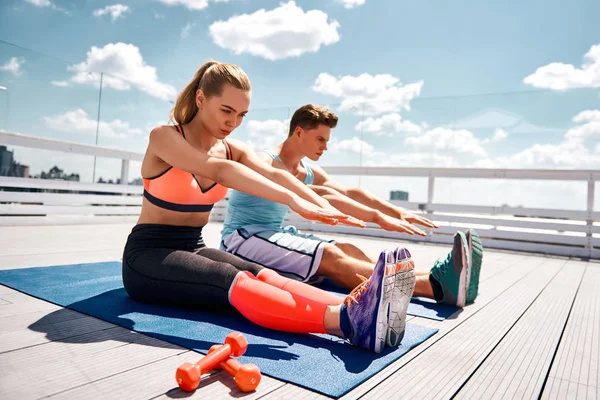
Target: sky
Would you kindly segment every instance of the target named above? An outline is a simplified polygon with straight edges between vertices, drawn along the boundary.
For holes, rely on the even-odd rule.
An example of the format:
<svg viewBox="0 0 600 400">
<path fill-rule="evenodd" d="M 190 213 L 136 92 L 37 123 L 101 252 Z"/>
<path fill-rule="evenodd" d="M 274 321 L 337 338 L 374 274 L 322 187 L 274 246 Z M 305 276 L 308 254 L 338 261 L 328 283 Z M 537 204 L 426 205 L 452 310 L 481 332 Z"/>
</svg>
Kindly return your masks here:
<svg viewBox="0 0 600 400">
<path fill-rule="evenodd" d="M 79 0 L 3 0 L 0 4 L 0 88 L 0 121 L 0 130 L 92 144 L 96 141 L 97 117 L 100 110 L 98 145 L 143 152 L 152 127 L 167 123 L 172 102 L 204 61 L 212 59 L 242 66 L 253 85 L 251 111 L 233 135 L 261 151 L 285 139 L 289 118 L 296 108 L 311 102 L 329 107 L 341 118 L 321 165 L 571 169 L 600 169 L 600 3 L 596 0 L 492 1 L 470 0 L 383 1 L 369 0 L 274 1 L 264 0 L 142 0 L 121 1 Z M 553 208 L 585 209 L 587 183 L 462 180 L 438 180 L 435 202 L 500 205 L 505 204 Z M 90 182 L 93 158 L 15 148 L 15 158 L 36 173 L 57 164 L 67 172 L 76 172 Z M 407 190 L 414 201 L 426 201 L 427 179 L 339 177 L 345 184 L 361 186 L 387 199 L 390 190 Z M 119 177 L 120 161 L 100 159 L 96 176 Z M 132 165 L 130 180 L 139 175 L 139 165 Z"/>
</svg>

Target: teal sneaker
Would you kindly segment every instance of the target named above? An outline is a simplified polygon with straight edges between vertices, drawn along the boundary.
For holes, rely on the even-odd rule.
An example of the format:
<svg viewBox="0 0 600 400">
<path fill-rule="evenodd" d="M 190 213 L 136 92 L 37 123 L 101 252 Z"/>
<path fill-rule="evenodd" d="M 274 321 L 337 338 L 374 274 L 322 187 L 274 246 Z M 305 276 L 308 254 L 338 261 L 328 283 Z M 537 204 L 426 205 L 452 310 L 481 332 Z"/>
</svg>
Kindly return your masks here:
<svg viewBox="0 0 600 400">
<path fill-rule="evenodd" d="M 475 300 L 478 294 L 479 278 L 483 255 L 483 248 L 481 240 L 474 229 L 468 229 L 466 233 L 466 240 L 467 240 L 471 264 L 471 272 L 468 287 L 466 302 L 466 304 L 472 304 Z"/>
<path fill-rule="evenodd" d="M 457 232 L 454 237 L 454 244 L 446 259 L 442 261 L 438 260 L 431 270 L 431 277 L 435 279 L 440 285 L 442 292 L 442 298 L 437 302 L 463 308 L 466 303 L 468 281 L 470 278 L 470 257 L 466 235 L 462 232 Z"/>
<path fill-rule="evenodd" d="M 388 267 L 394 271 L 394 287 L 390 304 L 390 309 L 386 345 L 392 347 L 397 347 L 401 342 L 405 334 L 406 320 L 406 312 L 414 291 L 416 280 L 414 262 L 408 249 L 399 247 L 389 254 L 387 259 Z"/>
</svg>

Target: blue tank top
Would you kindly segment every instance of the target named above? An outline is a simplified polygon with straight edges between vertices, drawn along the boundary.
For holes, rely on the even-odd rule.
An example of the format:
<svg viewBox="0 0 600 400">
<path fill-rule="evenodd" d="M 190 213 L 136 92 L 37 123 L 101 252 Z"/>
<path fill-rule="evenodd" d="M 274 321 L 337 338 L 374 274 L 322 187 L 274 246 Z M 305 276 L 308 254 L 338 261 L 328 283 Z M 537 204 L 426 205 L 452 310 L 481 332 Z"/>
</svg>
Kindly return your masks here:
<svg viewBox="0 0 600 400">
<path fill-rule="evenodd" d="M 222 240 L 239 228 L 248 225 L 261 225 L 277 229 L 281 228 L 288 211 L 289 207 L 285 205 L 232 189 L 230 196 L 222 232 Z M 312 170 L 309 165 L 301 164 L 306 170 L 306 177 L 303 182 L 309 185 L 314 183 L 314 175 Z M 266 153 L 274 159 L 280 161 L 280 157 L 275 153 L 268 151 Z"/>
</svg>

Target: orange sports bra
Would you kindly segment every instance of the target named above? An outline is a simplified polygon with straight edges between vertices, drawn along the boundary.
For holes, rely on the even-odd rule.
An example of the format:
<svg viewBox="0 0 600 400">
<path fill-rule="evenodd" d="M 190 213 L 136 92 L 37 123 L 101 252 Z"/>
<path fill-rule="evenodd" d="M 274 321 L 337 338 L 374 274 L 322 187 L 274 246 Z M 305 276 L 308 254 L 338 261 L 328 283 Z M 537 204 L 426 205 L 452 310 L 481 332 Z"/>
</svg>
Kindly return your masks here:
<svg viewBox="0 0 600 400">
<path fill-rule="evenodd" d="M 174 167 L 170 166 L 163 172 L 151 178 L 143 178 L 144 188 L 143 196 L 151 203 L 159 207 L 173 211 L 186 212 L 207 212 L 211 210 L 214 204 L 223 199 L 227 193 L 228 189 L 220 184 L 215 183 L 205 190 L 202 190 L 200 184 L 194 175 L 190 173 Z M 227 152 L 227 159 L 231 160 L 231 154 L 229 146 L 225 140 L 222 140 Z M 185 135 L 181 126 L 177 124 L 177 128 L 185 140 Z"/>
</svg>

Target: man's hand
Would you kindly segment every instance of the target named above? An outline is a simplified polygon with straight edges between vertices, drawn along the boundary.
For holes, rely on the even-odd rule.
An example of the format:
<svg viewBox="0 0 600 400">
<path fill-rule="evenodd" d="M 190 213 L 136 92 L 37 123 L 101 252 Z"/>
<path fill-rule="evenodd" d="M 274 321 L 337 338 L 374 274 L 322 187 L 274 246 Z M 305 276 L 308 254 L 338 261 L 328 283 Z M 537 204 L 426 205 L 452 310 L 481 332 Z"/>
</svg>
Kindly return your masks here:
<svg viewBox="0 0 600 400">
<path fill-rule="evenodd" d="M 409 222 L 392 217 L 382 213 L 378 212 L 375 222 L 383 229 L 389 231 L 393 231 L 402 232 L 410 234 L 416 234 L 422 236 L 426 236 L 425 232 L 422 231 L 416 227 L 411 225 Z"/>
<path fill-rule="evenodd" d="M 400 209 L 400 219 L 411 224 L 417 224 L 431 228 L 438 228 L 438 226 L 428 219 L 423 217 L 421 217 L 403 209 Z"/>
</svg>

